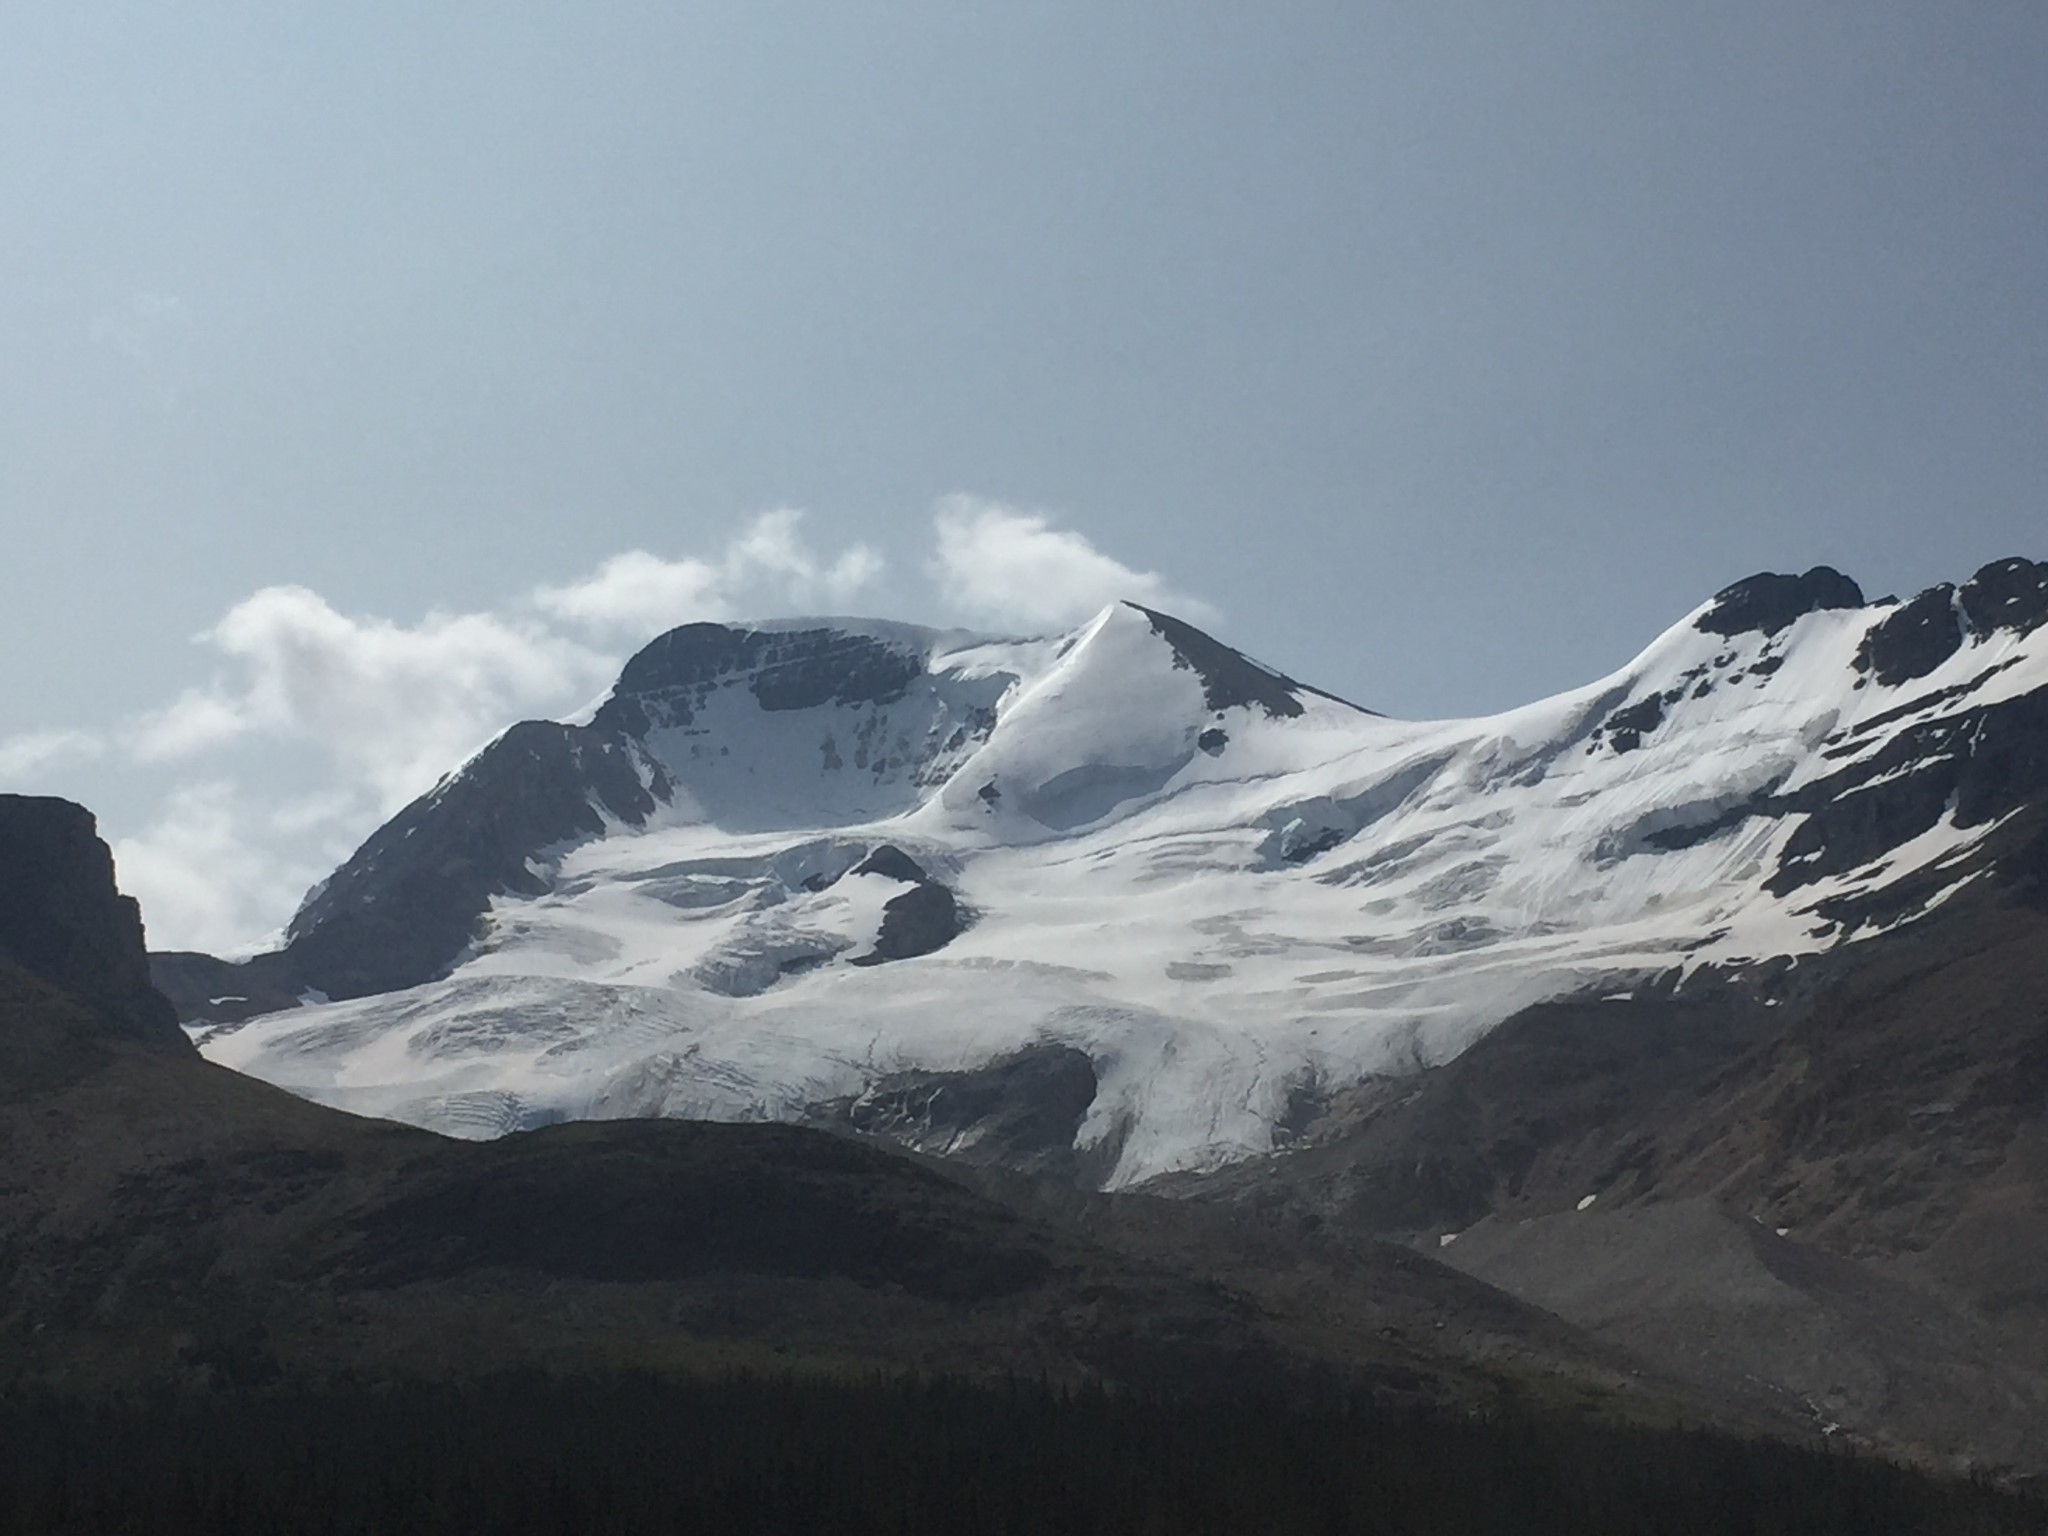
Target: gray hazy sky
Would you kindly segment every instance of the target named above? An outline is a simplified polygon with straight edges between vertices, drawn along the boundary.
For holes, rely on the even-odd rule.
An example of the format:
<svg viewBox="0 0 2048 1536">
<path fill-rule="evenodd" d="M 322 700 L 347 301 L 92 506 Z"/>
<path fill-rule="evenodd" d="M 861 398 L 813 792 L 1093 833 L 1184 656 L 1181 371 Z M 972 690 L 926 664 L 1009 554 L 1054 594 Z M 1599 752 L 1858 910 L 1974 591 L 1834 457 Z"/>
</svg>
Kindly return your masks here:
<svg viewBox="0 0 2048 1536">
<path fill-rule="evenodd" d="M 1469 714 L 1505 707 L 1610 671 L 1713 589 L 1753 570 L 1835 563 L 1877 593 L 1961 577 L 1991 557 L 2048 552 L 2048 8 L 2037 0 L 1548 4 L 871 3 L 15 4 L 0 29 L 0 783 L 94 803 L 161 942 L 229 944 L 282 921 L 305 882 L 504 719 L 574 707 L 651 628 L 704 615 L 830 609 L 1028 629 L 1122 589 L 1181 607 L 1236 644 L 1331 689 L 1399 715 Z"/>
</svg>

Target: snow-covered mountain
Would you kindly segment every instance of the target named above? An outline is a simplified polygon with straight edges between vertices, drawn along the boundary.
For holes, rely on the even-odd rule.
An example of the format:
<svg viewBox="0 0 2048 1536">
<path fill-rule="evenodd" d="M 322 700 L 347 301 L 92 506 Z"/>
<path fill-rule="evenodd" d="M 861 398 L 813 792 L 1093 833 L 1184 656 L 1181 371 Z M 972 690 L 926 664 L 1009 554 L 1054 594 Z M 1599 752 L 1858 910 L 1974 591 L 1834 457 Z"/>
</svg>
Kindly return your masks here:
<svg viewBox="0 0 2048 1536">
<path fill-rule="evenodd" d="M 1074 1150 L 1087 1177 L 1115 1185 L 1266 1151 L 1331 1087 L 1447 1060 L 1523 1005 L 1560 994 L 1785 983 L 1798 959 L 1913 922 L 1971 882 L 1997 878 L 2009 844 L 2048 804 L 2048 566 L 2012 559 L 1906 601 L 1871 602 L 1833 570 L 1755 577 L 1724 590 L 1607 679 L 1500 716 L 1428 723 L 1388 720 L 1270 670 L 1170 616 L 1117 604 L 1067 635 L 1018 640 L 843 619 L 681 627 L 649 644 L 587 719 L 518 724 L 385 826 L 306 902 L 282 952 L 239 968 L 243 986 L 193 956 L 160 964 L 213 1059 L 338 1106 L 477 1136 L 565 1117 L 891 1118 L 897 1132 L 944 1151 L 997 1135 Z M 238 1020 L 203 1006 L 206 995 L 288 996 L 322 1000 Z M 992 1109 L 1021 1061 L 1042 1094 L 1021 1123 Z"/>
</svg>

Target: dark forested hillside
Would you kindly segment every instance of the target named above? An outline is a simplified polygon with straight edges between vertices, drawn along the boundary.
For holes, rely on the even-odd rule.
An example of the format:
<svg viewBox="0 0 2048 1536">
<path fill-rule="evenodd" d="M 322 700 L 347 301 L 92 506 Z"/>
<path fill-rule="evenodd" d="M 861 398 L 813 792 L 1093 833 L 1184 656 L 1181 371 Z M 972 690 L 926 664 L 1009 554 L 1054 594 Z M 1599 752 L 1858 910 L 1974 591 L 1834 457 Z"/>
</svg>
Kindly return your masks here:
<svg viewBox="0 0 2048 1536">
<path fill-rule="evenodd" d="M 1336 1395 L 1168 1401 L 1032 1383 L 862 1382 L 748 1378 L 678 1383 L 638 1375 L 566 1380 L 520 1374 L 455 1386 L 390 1386 L 115 1407 L 16 1400 L 0 1405 L 0 1532 L 237 1536 L 289 1531 L 298 1536 L 685 1532 L 879 1536 L 880 1532 L 1318 1536 L 1374 1532 L 1452 1536 L 1665 1536 L 2021 1533 L 2048 1530 L 2048 1507 L 1978 1485 L 1937 1482 L 1887 1463 L 1694 1432 L 1625 1430 L 1501 1415 L 1483 1419 L 1391 1414 Z"/>
</svg>

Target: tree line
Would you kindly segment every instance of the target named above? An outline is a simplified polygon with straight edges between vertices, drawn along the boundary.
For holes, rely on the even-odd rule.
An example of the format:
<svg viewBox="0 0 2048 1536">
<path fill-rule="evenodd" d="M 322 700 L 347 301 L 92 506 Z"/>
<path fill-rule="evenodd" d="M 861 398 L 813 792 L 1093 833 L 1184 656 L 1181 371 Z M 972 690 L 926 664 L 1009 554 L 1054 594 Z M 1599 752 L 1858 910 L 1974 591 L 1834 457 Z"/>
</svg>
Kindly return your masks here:
<svg viewBox="0 0 2048 1536">
<path fill-rule="evenodd" d="M 715 1380 L 515 1373 L 460 1383 L 365 1383 L 117 1402 L 18 1394 L 0 1401 L 0 1533 L 296 1536 L 677 1533 L 867 1536 L 952 1532 L 1000 1535 L 1331 1536 L 1352 1532 L 1447 1536 L 1667 1536 L 2002 1533 L 2048 1531 L 2048 1506 L 1969 1482 L 1937 1481 L 1881 1460 L 1693 1431 L 1644 1429 L 1516 1415 L 1476 1418 L 1384 1411 L 1344 1393 L 1200 1400 L 1154 1398 L 1038 1383 L 733 1377 Z"/>
</svg>

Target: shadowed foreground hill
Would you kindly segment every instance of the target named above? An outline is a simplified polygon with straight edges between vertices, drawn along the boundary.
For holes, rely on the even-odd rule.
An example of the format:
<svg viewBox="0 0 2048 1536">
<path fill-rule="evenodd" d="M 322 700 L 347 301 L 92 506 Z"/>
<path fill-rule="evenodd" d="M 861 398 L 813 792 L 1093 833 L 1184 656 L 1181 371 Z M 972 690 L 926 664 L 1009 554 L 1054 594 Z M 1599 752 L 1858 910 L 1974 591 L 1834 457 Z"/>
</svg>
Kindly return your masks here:
<svg viewBox="0 0 2048 1536">
<path fill-rule="evenodd" d="M 836 1137 L 784 1127 L 640 1122 L 565 1126 L 479 1146 L 325 1110 L 220 1069 L 99 1034 L 90 1012 L 20 972 L 0 973 L 7 1081 L 0 1096 L 0 1351 L 10 1374 L 81 1386 L 130 1384 L 165 1376 L 255 1382 L 284 1371 L 460 1373 L 503 1363 L 709 1365 L 788 1354 L 838 1365 L 1175 1378 L 1266 1370 L 1273 1360 L 1246 1305 L 1193 1281 L 1123 1263 L 974 1194 L 919 1163 Z"/>
</svg>

